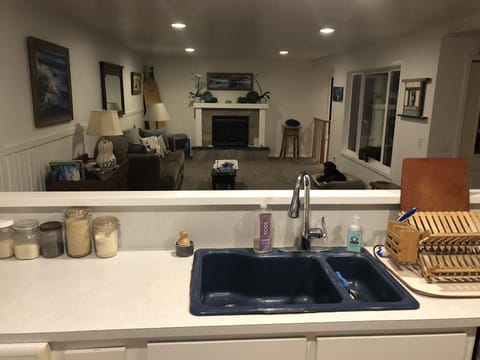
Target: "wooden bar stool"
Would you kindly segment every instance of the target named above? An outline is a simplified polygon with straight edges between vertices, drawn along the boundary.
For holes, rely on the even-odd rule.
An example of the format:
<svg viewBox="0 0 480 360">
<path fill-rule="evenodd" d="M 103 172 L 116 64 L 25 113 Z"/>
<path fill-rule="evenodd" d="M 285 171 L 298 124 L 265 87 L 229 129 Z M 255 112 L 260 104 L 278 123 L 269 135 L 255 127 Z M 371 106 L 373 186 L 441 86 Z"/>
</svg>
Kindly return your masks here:
<svg viewBox="0 0 480 360">
<path fill-rule="evenodd" d="M 299 157 L 299 133 L 301 126 L 294 126 L 282 125 L 283 129 L 283 134 L 281 150 L 280 155 L 281 158 L 285 159 L 288 147 L 289 140 L 292 140 L 293 146 L 293 158 L 298 159 Z"/>
</svg>

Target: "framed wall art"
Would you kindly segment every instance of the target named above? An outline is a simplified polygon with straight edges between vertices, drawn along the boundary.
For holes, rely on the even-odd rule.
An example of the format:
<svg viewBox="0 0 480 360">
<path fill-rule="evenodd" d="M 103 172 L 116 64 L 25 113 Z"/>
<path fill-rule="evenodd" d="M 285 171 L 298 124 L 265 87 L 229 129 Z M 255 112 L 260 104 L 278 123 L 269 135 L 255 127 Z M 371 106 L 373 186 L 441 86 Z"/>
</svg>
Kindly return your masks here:
<svg viewBox="0 0 480 360">
<path fill-rule="evenodd" d="M 141 92 L 141 73 L 131 72 L 131 94 L 134 95 L 139 95 Z"/>
<path fill-rule="evenodd" d="M 333 87 L 332 100 L 335 102 L 343 102 L 343 99 L 344 87 Z"/>
<path fill-rule="evenodd" d="M 427 119 L 423 116 L 424 102 L 425 100 L 426 84 L 432 79 L 428 78 L 419 78 L 415 79 L 404 79 L 405 87 L 404 100 L 402 113 L 398 115 L 405 117 L 410 117 L 414 118 Z"/>
<path fill-rule="evenodd" d="M 33 104 L 35 127 L 40 127 L 69 122 L 73 119 L 72 93 L 70 72 L 69 53 L 69 49 L 49 42 L 32 37 L 27 38 Z"/>
<path fill-rule="evenodd" d="M 245 90 L 250 91 L 253 87 L 253 73 L 207 73 L 207 90 Z"/>
</svg>

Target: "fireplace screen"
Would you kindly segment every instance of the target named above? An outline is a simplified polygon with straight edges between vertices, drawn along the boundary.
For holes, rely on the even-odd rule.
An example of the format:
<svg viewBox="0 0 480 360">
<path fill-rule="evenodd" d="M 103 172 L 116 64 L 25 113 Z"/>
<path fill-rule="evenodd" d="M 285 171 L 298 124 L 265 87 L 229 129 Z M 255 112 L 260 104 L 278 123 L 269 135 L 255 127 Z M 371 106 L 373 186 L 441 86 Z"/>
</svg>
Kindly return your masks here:
<svg viewBox="0 0 480 360">
<path fill-rule="evenodd" d="M 230 116 L 212 116 L 212 144 L 217 147 L 226 147 L 230 146 L 235 147 L 248 146 L 249 132 L 248 134 L 249 126 L 249 116 Z"/>
</svg>

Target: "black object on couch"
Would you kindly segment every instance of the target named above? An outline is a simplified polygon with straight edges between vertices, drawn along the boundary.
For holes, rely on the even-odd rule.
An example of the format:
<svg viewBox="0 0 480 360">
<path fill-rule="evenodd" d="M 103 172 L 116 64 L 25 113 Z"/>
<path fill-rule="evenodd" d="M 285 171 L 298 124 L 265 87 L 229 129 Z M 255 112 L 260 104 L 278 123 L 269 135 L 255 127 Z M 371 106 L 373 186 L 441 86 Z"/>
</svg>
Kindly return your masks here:
<svg viewBox="0 0 480 360">
<path fill-rule="evenodd" d="M 145 147 L 141 142 L 140 134 L 144 135 L 144 137 L 153 136 L 161 136 L 165 134 L 164 129 L 152 130 L 146 130 L 140 129 L 140 133 L 138 129 L 135 128 L 124 131 L 124 135 L 107 137 L 113 142 L 113 150 L 118 162 L 123 159 L 127 158 L 129 162 L 128 181 L 128 190 L 176 190 L 180 189 L 183 178 L 184 166 L 184 154 L 183 150 L 169 152 L 163 156 L 157 153 L 147 153 Z"/>
</svg>

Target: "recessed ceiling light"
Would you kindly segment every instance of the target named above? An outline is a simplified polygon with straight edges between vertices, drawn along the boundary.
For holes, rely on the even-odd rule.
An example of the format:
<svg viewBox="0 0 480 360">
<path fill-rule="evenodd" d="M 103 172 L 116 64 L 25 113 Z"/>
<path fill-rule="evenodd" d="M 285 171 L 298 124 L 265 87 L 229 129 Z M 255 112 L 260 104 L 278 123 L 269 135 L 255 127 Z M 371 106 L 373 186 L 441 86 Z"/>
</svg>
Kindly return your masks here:
<svg viewBox="0 0 480 360">
<path fill-rule="evenodd" d="M 187 26 L 183 23 L 177 22 L 179 23 L 172 23 L 171 26 L 172 28 L 177 29 L 182 29 L 186 27 Z"/>
<path fill-rule="evenodd" d="M 330 34 L 334 32 L 335 30 L 332 28 L 327 27 L 320 29 L 320 32 L 323 34 Z"/>
<path fill-rule="evenodd" d="M 185 48 L 185 51 L 191 53 L 192 53 L 196 50 L 193 48 Z"/>
<path fill-rule="evenodd" d="M 288 55 L 289 52 L 286 50 L 280 50 L 279 53 L 281 55 Z"/>
</svg>

